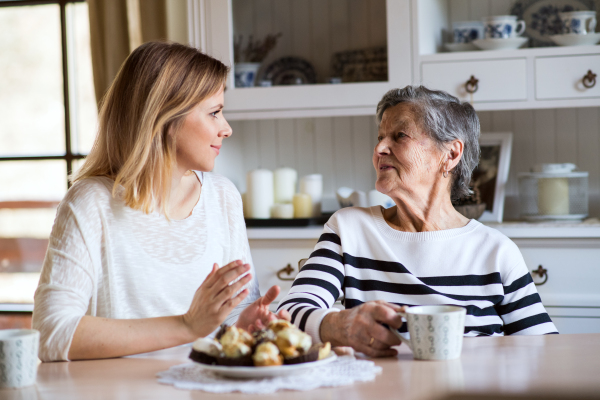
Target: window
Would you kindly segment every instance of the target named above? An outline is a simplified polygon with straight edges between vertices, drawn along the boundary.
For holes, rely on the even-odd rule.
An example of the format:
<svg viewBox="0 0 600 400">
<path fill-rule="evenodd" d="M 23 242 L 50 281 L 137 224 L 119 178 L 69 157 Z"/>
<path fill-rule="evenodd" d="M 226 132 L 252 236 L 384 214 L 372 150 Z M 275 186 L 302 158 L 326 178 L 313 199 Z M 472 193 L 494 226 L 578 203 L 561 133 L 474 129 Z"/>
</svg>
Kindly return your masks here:
<svg viewBox="0 0 600 400">
<path fill-rule="evenodd" d="M 0 107 L 0 303 L 31 303 L 46 249 L 57 206 L 68 188 L 68 176 L 81 162 L 90 149 L 96 132 L 97 113 L 92 74 L 87 3 L 83 0 L 29 1 L 0 1 Z"/>
</svg>

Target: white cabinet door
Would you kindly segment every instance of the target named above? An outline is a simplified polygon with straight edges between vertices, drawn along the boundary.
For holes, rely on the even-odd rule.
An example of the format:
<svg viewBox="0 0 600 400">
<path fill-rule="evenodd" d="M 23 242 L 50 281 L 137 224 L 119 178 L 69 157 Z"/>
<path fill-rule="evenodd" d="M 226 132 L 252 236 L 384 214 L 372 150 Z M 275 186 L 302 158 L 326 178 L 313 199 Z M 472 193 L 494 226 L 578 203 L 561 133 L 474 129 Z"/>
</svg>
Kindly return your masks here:
<svg viewBox="0 0 600 400">
<path fill-rule="evenodd" d="M 281 289 L 280 296 L 276 299 L 278 301 L 287 294 L 298 271 L 298 261 L 309 257 L 317 243 L 317 239 L 291 239 L 283 240 L 261 239 L 250 239 L 249 241 L 252 257 L 260 287 L 261 294 L 264 294 L 272 285 L 278 285 Z M 293 270 L 290 275 L 286 273 L 280 273 L 281 277 L 288 280 L 283 280 L 278 277 L 277 273 L 289 264 Z"/>
<path fill-rule="evenodd" d="M 536 270 L 541 266 L 547 271 L 547 280 L 544 284 L 536 286 L 544 304 L 549 306 L 574 307 L 600 307 L 600 248 L 566 248 L 557 244 L 555 248 L 547 247 L 524 247 L 516 241 L 519 246 L 530 272 Z M 541 282 L 537 273 L 533 273 L 534 281 Z"/>
<path fill-rule="evenodd" d="M 594 74 L 600 74 L 600 55 L 586 55 L 584 56 L 554 57 L 540 57 L 535 59 L 535 77 L 536 99 L 542 100 L 587 98 L 600 97 L 600 85 L 595 84 L 595 78 L 593 79 L 594 85 L 590 88 L 584 86 L 584 78 L 590 70 Z M 591 86 L 592 81 L 586 81 L 587 85 Z"/>
<path fill-rule="evenodd" d="M 386 91 L 395 87 L 403 87 L 411 83 L 411 14 L 409 1 L 387 0 L 377 2 L 377 7 L 371 5 L 368 0 L 360 2 L 345 0 L 330 3 L 326 0 L 321 3 L 307 1 L 301 10 L 295 9 L 300 3 L 287 0 L 279 0 L 265 13 L 254 10 L 260 3 L 246 2 L 246 14 L 251 15 L 254 27 L 260 27 L 261 37 L 269 33 L 276 33 L 281 29 L 285 31 L 278 46 L 289 46 L 290 56 L 302 56 L 314 64 L 331 65 L 333 53 L 341 51 L 358 50 L 374 46 L 370 41 L 373 32 L 381 32 L 387 44 L 388 81 L 382 82 L 372 82 L 262 87 L 236 88 L 234 84 L 233 30 L 235 8 L 232 0 L 194 0 L 190 18 L 190 42 L 231 67 L 225 94 L 225 112 L 228 119 L 247 119 L 349 115 L 372 115 L 376 105 Z M 288 25 L 278 19 L 273 22 L 276 11 L 287 10 L 284 14 L 290 18 Z M 372 14 L 358 13 L 348 14 L 351 6 L 362 7 Z M 315 29 L 318 24 L 333 30 L 320 40 L 322 33 Z M 368 21 L 368 28 L 353 23 L 356 17 Z M 318 13 L 322 7 L 326 15 Z M 301 13 L 302 19 L 293 13 Z M 274 24 L 278 27 L 266 28 Z M 385 25 L 387 29 L 377 29 Z"/>
<path fill-rule="evenodd" d="M 511 101 L 527 101 L 526 73 L 526 58 L 516 58 L 514 59 L 502 59 L 471 61 L 422 63 L 421 70 L 422 84 L 432 89 L 443 90 L 455 96 L 464 101 L 473 101 L 473 103 Z M 467 90 L 467 82 L 473 77 L 478 81 L 476 89 L 472 95 Z"/>
</svg>

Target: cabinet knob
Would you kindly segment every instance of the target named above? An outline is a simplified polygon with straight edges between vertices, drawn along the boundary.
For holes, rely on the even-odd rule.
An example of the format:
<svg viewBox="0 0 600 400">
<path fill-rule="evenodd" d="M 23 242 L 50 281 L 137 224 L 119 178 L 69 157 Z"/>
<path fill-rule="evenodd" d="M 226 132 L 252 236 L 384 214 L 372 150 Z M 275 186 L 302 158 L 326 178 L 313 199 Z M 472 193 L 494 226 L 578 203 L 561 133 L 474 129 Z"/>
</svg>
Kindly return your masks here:
<svg viewBox="0 0 600 400">
<path fill-rule="evenodd" d="M 292 281 L 296 278 L 295 277 L 291 277 L 291 275 L 294 270 L 294 268 L 288 263 L 285 267 L 281 269 L 277 272 L 277 276 L 280 280 L 285 281 Z M 287 277 L 281 276 L 284 274 L 288 275 Z"/>
<path fill-rule="evenodd" d="M 597 75 L 595 74 L 590 70 L 588 70 L 587 74 L 583 77 L 582 81 L 583 85 L 587 88 L 592 88 L 594 87 L 596 83 L 596 79 Z"/>
<path fill-rule="evenodd" d="M 536 282 L 533 283 L 536 285 L 542 285 L 546 283 L 548 279 L 548 273 L 547 269 L 543 268 L 542 264 L 541 266 L 540 264 L 537 270 L 532 270 L 531 273 L 532 275 L 535 274 L 539 275 L 540 278 L 543 278 L 543 281 L 538 283 Z"/>
<path fill-rule="evenodd" d="M 473 94 L 474 93 L 478 90 L 478 84 L 479 80 L 474 77 L 474 75 L 471 75 L 470 79 L 465 83 L 465 90 L 469 93 Z"/>
</svg>

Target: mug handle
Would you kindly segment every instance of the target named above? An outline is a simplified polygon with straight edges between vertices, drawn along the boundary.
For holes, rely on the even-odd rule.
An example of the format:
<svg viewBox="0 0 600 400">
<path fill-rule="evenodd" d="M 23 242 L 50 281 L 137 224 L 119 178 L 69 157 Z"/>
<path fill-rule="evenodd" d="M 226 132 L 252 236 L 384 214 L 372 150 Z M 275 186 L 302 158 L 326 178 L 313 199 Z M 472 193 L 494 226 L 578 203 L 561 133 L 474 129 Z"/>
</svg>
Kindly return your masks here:
<svg viewBox="0 0 600 400">
<path fill-rule="evenodd" d="M 589 25 L 587 30 L 588 34 L 594 34 L 596 29 L 597 22 L 596 17 L 591 17 L 589 21 Z"/>
<path fill-rule="evenodd" d="M 397 336 L 399 340 L 403 343 L 408 346 L 411 351 L 413 350 L 410 340 L 407 338 L 402 334 L 392 327 L 388 327 L 391 332 L 396 336 Z M 407 321 L 406 317 L 406 313 L 400 312 L 396 313 L 401 316 L 405 321 Z"/>
<path fill-rule="evenodd" d="M 516 36 L 520 36 L 524 33 L 526 25 L 524 20 L 520 20 L 516 22 L 518 23 L 517 24 L 515 32 Z"/>
</svg>

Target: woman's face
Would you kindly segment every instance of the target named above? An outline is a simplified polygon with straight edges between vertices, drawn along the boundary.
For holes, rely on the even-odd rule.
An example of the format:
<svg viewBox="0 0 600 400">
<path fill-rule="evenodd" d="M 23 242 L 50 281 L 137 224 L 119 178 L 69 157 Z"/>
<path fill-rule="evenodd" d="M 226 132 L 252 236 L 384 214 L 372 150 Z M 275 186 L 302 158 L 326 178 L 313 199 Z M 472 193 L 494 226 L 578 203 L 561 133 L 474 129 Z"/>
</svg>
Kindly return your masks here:
<svg viewBox="0 0 600 400">
<path fill-rule="evenodd" d="M 441 177 L 441 165 L 444 155 L 429 136 L 417 125 L 418 121 L 410 104 L 406 103 L 401 103 L 384 111 L 378 134 L 378 143 L 375 147 L 373 155 L 373 164 L 376 170 L 377 176 L 376 186 L 377 190 L 393 198 L 397 198 L 402 194 L 417 193 L 421 190 L 427 190 L 433 186 L 435 181 Z"/>
<path fill-rule="evenodd" d="M 231 136 L 232 132 L 231 128 L 225 119 L 222 112 L 224 101 L 224 91 L 222 88 L 218 93 L 204 100 L 193 108 L 186 117 L 177 135 L 176 142 L 177 160 L 178 168 L 185 171 L 190 170 L 207 171 L 211 171 L 214 167 L 215 160 L 219 153 L 224 138 Z"/>
</svg>

